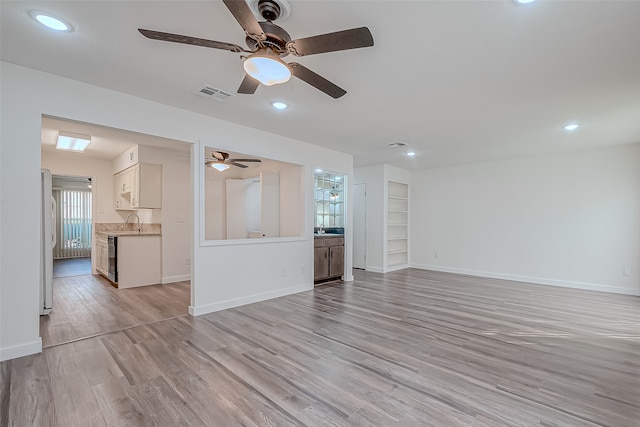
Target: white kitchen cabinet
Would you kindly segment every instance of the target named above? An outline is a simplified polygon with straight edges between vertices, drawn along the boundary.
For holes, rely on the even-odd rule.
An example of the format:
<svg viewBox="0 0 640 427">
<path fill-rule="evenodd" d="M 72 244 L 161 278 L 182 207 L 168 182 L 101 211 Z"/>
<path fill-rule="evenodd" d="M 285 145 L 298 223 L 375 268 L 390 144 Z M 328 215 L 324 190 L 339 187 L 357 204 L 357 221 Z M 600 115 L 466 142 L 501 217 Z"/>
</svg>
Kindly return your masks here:
<svg viewBox="0 0 640 427">
<path fill-rule="evenodd" d="M 97 254 L 96 265 L 96 270 L 105 276 L 108 276 L 108 249 L 107 236 L 103 235 L 96 235 L 96 250 Z"/>
<path fill-rule="evenodd" d="M 118 235 L 117 251 L 118 289 L 157 284 L 160 284 L 162 280 L 162 260 L 161 239 L 161 235 Z"/>
<path fill-rule="evenodd" d="M 115 210 L 152 209 L 162 207 L 162 165 L 156 164 L 139 163 L 114 175 L 114 184 Z"/>
</svg>

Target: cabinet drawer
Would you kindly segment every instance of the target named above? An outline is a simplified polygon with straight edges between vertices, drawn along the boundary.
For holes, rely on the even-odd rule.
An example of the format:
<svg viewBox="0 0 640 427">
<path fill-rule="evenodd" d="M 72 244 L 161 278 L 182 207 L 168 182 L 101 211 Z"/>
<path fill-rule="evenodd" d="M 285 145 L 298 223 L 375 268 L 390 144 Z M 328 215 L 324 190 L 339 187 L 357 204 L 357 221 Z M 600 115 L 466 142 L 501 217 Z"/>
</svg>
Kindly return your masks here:
<svg viewBox="0 0 640 427">
<path fill-rule="evenodd" d="M 314 247 L 320 247 L 324 246 L 324 239 L 322 238 L 314 238 Z"/>
<path fill-rule="evenodd" d="M 334 238 L 325 238 L 324 241 L 324 246 L 344 246 L 344 238 L 342 237 L 336 237 Z"/>
</svg>

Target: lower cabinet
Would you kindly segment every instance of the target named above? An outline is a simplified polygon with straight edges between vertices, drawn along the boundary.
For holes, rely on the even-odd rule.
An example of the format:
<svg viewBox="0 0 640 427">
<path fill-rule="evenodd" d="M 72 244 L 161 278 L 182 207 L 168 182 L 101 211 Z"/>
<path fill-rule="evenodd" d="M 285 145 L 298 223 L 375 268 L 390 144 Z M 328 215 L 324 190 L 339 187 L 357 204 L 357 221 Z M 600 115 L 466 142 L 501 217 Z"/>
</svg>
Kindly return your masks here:
<svg viewBox="0 0 640 427">
<path fill-rule="evenodd" d="M 96 265 L 96 270 L 103 275 L 106 276 L 108 275 L 108 249 L 107 236 L 101 235 L 96 235 L 96 250 L 97 254 Z"/>
<path fill-rule="evenodd" d="M 314 282 L 317 282 L 329 279 L 340 278 L 344 273 L 344 239 L 341 235 L 340 237 L 314 237 Z"/>
</svg>

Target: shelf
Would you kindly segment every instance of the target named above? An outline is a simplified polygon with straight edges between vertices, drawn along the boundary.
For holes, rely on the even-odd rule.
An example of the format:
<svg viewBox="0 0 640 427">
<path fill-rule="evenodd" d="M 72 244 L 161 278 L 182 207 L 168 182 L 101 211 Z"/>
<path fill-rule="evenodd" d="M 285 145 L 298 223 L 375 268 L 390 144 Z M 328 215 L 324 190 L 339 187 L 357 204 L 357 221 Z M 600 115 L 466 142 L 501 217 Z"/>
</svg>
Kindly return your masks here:
<svg viewBox="0 0 640 427">
<path fill-rule="evenodd" d="M 403 240 L 407 240 L 409 239 L 405 236 L 406 237 L 389 237 L 388 236 L 387 241 L 394 241 Z"/>
<path fill-rule="evenodd" d="M 408 200 L 408 197 L 391 196 L 388 196 L 388 199 L 403 200 Z"/>
<path fill-rule="evenodd" d="M 408 250 L 404 249 L 406 250 L 390 251 L 388 251 L 387 254 L 389 255 L 405 253 L 408 253 Z"/>
<path fill-rule="evenodd" d="M 408 211 L 404 210 L 395 210 L 389 209 L 388 212 L 397 213 L 408 213 Z"/>
</svg>

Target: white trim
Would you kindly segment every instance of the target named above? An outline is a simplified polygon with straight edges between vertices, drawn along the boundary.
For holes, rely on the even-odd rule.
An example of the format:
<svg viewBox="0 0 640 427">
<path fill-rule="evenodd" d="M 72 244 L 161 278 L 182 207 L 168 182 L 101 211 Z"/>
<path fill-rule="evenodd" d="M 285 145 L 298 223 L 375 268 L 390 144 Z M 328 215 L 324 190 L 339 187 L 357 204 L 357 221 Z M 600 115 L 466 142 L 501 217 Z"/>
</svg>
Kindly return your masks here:
<svg viewBox="0 0 640 427">
<path fill-rule="evenodd" d="M 1 348 L 0 349 L 0 361 L 4 361 L 30 355 L 40 353 L 42 352 L 42 342 L 41 338 L 36 339 L 38 340 L 22 344 Z"/>
<path fill-rule="evenodd" d="M 179 282 L 184 281 L 189 281 L 191 276 L 190 277 L 190 273 L 185 275 L 175 276 L 171 276 L 163 277 L 161 281 L 162 284 L 167 284 Z"/>
<path fill-rule="evenodd" d="M 598 284 L 568 281 L 560 280 L 500 273 L 480 271 L 467 269 L 455 268 L 424 264 L 412 264 L 410 267 L 420 269 L 460 274 L 522 282 L 571 288 L 621 294 L 636 296 L 640 296 L 640 290 L 623 289 L 616 287 Z"/>
<path fill-rule="evenodd" d="M 396 265 L 388 267 L 387 266 L 384 270 L 385 273 L 399 270 L 408 268 L 410 267 L 409 264 L 403 264 L 399 265 Z"/>
<path fill-rule="evenodd" d="M 344 276 L 343 274 L 342 280 L 345 282 L 352 282 L 354 281 L 354 277 L 353 274 L 345 274 Z"/>
<path fill-rule="evenodd" d="M 227 300 L 212 304 L 209 304 L 201 306 L 189 306 L 189 314 L 193 316 L 197 316 L 232 308 L 253 303 L 267 300 L 301 292 L 309 291 L 313 289 L 313 285 L 304 284 L 298 286 L 290 287 L 262 293 L 255 294 L 244 297 Z"/>
<path fill-rule="evenodd" d="M 383 273 L 385 272 L 383 268 L 376 267 L 366 266 L 365 270 L 368 271 L 376 273 Z"/>
<path fill-rule="evenodd" d="M 276 243 L 289 242 L 304 241 L 308 240 L 308 236 L 304 235 L 303 236 L 289 237 L 272 237 L 239 239 L 219 240 L 200 240 L 200 247 L 215 246 L 225 246 L 238 245 L 255 244 Z"/>
</svg>

